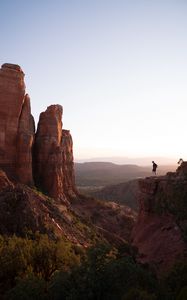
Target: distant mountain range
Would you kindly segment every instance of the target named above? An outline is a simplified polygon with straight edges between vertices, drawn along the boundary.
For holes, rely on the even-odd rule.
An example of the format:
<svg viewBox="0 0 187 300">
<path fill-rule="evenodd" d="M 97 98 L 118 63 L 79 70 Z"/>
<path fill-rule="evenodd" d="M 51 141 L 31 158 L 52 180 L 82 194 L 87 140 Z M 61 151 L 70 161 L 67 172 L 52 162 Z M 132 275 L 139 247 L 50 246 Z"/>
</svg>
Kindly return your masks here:
<svg viewBox="0 0 187 300">
<path fill-rule="evenodd" d="M 149 167 L 134 165 L 136 164 L 130 164 L 120 165 L 109 162 L 86 162 L 84 163 L 75 163 L 75 170 L 76 182 L 77 186 L 83 186 L 92 187 L 96 186 L 98 187 L 125 182 L 134 179 L 150 176 L 152 176 L 152 167 L 151 162 Z M 158 175 L 165 175 L 167 172 L 176 170 L 176 165 L 158 165 Z"/>
<path fill-rule="evenodd" d="M 116 164 L 131 164 L 141 166 L 150 166 L 153 159 L 158 165 L 176 165 L 179 158 L 175 158 L 159 157 L 160 156 L 152 157 L 138 157 L 134 158 L 124 157 L 112 156 L 114 157 L 100 157 L 85 159 L 75 159 L 76 164 L 77 163 L 92 162 L 110 162 Z"/>
</svg>

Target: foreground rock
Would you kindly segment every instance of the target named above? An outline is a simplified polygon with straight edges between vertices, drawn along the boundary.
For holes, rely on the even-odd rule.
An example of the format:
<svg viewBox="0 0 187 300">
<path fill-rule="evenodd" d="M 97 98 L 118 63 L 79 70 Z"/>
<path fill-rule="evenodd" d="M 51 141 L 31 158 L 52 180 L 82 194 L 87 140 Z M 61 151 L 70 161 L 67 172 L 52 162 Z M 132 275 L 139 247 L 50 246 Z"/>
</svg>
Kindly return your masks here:
<svg viewBox="0 0 187 300">
<path fill-rule="evenodd" d="M 97 200 L 91 197 L 79 196 L 76 201 L 72 201 L 71 206 L 73 210 L 79 217 L 83 218 L 88 222 L 94 225 L 97 229 L 109 242 L 118 246 L 130 241 L 131 232 L 136 220 L 137 216 L 136 212 L 129 207 L 112 202 L 106 202 Z"/>
<path fill-rule="evenodd" d="M 46 196 L 37 190 L 21 184 L 14 184 L 9 180 L 4 172 L 0 170 L 0 234 L 5 235 L 11 235 L 15 234 L 19 236 L 25 236 L 29 231 L 35 232 L 46 233 L 52 238 L 62 237 L 81 247 L 87 247 L 101 241 L 108 241 L 116 246 L 126 243 L 129 239 L 134 222 L 135 217 L 131 210 L 127 208 L 122 208 L 116 204 L 106 204 L 98 202 L 94 199 L 85 198 L 80 196 L 73 200 L 71 205 L 66 205 L 58 202 L 54 199 Z"/>
<path fill-rule="evenodd" d="M 187 251 L 186 238 L 187 214 L 187 164 L 185 161 L 175 173 L 169 173 L 165 176 L 161 177 L 150 177 L 145 179 L 139 180 L 139 189 L 140 187 L 139 202 L 140 207 L 138 220 L 133 230 L 132 237 L 133 245 L 137 247 L 139 252 L 138 259 L 141 263 L 149 263 L 158 272 L 164 272 L 170 269 L 176 262 L 184 257 Z"/>
</svg>

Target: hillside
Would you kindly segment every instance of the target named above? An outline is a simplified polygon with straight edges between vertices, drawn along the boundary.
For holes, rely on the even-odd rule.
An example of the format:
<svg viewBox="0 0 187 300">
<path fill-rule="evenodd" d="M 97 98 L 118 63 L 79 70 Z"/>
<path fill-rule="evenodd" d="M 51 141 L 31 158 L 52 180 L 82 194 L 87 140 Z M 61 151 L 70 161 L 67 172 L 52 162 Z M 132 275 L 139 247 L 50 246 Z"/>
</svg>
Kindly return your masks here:
<svg viewBox="0 0 187 300">
<path fill-rule="evenodd" d="M 85 163 L 75 163 L 75 178 L 78 190 L 83 194 L 94 197 L 98 199 L 106 201 L 110 201 L 118 203 L 122 205 L 126 205 L 133 209 L 137 211 L 138 209 L 138 180 L 152 175 L 152 166 L 146 167 L 139 166 L 135 165 L 118 165 L 113 163 L 107 162 L 89 162 Z M 162 165 L 158 167 L 158 172 L 157 172 L 159 176 L 164 175 L 168 172 L 176 170 L 176 166 L 172 165 Z"/>
<path fill-rule="evenodd" d="M 152 175 L 152 165 L 150 161 L 150 166 L 144 167 L 136 165 L 119 165 L 108 162 L 88 162 L 86 163 L 75 163 L 75 173 L 76 183 L 78 187 L 97 187 L 121 183 L 134 179 L 143 178 Z M 158 165 L 158 175 L 163 175 L 170 171 L 174 171 L 176 168 L 176 166 L 170 165 L 166 166 L 162 166 Z"/>
<path fill-rule="evenodd" d="M 87 193 L 98 199 L 106 201 L 112 201 L 123 205 L 127 205 L 128 206 L 136 211 L 138 211 L 138 194 L 139 188 L 137 179 L 136 179 L 134 180 L 133 180 L 122 183 L 115 185 L 110 185 L 105 187 L 101 189 L 91 191 L 87 190 Z"/>
</svg>

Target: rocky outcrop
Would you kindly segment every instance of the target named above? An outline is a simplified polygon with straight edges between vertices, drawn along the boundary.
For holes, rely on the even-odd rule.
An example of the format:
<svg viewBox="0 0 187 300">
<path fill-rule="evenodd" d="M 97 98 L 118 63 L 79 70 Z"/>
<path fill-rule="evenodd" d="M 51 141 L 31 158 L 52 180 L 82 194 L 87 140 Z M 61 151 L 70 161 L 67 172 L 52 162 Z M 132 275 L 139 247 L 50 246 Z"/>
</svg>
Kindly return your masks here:
<svg viewBox="0 0 187 300">
<path fill-rule="evenodd" d="M 128 242 L 129 242 L 132 229 L 135 223 L 137 216 L 136 212 L 129 208 L 129 207 L 112 202 L 99 201 L 91 197 L 81 195 L 75 200 L 77 201 L 72 201 L 71 206 L 74 212 L 82 218 L 86 219 L 88 224 L 90 223 L 96 227 L 99 231 L 109 242 L 118 246 L 123 245 Z"/>
<path fill-rule="evenodd" d="M 90 228 L 85 224 L 65 205 L 57 205 L 55 201 L 42 194 L 35 189 L 19 183 L 18 184 L 14 184 L 8 179 L 3 171 L 0 171 L 0 234 L 10 236 L 14 234 L 18 236 L 24 236 L 27 234 L 38 232 L 47 234 L 51 238 L 63 237 L 63 239 L 66 239 L 77 245 L 80 245 L 86 247 L 92 243 L 92 235 L 96 236 L 98 234 L 98 238 L 103 238 L 96 232 L 95 228 Z"/>
<path fill-rule="evenodd" d="M 31 155 L 34 131 L 34 125 L 30 110 L 29 98 L 25 94 L 24 73 L 18 65 L 8 64 L 3 64 L 0 70 L 0 166 L 6 173 L 11 180 L 19 180 L 26 184 L 32 184 L 33 181 L 32 176 L 32 155 Z"/>
<path fill-rule="evenodd" d="M 74 165 L 73 160 L 72 139 L 69 131 L 62 129 L 62 107 L 59 105 L 50 105 L 45 112 L 41 113 L 37 131 L 35 136 L 35 125 L 34 120 L 31 114 L 30 101 L 29 96 L 25 94 L 24 73 L 18 65 L 8 64 L 3 64 L 0 70 L 0 167 L 7 175 L 11 180 L 25 184 L 32 185 L 36 184 L 41 190 L 57 200 L 66 201 L 68 197 L 73 197 L 75 193 Z"/>
<path fill-rule="evenodd" d="M 66 201 L 69 195 L 73 195 L 75 190 L 74 169 L 73 162 L 73 158 L 72 139 L 70 133 L 66 130 L 62 130 L 62 107 L 59 105 L 50 105 L 45 112 L 41 113 L 37 130 L 36 135 L 34 147 L 34 176 L 36 185 L 52 197 L 58 200 L 62 201 Z"/>
<path fill-rule="evenodd" d="M 63 158 L 63 174 L 64 172 L 63 181 L 63 186 L 65 195 L 67 195 L 70 197 L 74 197 L 75 193 L 76 195 L 75 180 L 74 166 L 73 157 L 73 143 L 71 135 L 69 130 L 63 130 L 62 133 L 62 141 L 61 145 L 63 152 L 62 150 Z"/>
<path fill-rule="evenodd" d="M 96 201 L 94 198 L 77 197 L 76 201 L 72 201 L 72 204 L 68 206 L 48 197 L 35 189 L 19 183 L 13 183 L 9 180 L 4 172 L 0 170 L 0 235 L 11 235 L 15 234 L 18 236 L 24 236 L 33 232 L 47 233 L 50 238 L 55 238 L 62 237 L 77 245 L 87 248 L 89 246 L 99 242 L 108 240 L 113 245 L 117 246 L 126 244 L 129 239 L 130 235 L 136 216 L 133 211 L 126 207 L 122 207 L 114 203 L 105 203 Z"/>
<path fill-rule="evenodd" d="M 173 265 L 176 262 L 185 256 L 187 248 L 186 242 L 187 216 L 187 175 L 186 170 L 187 164 L 185 161 L 177 170 L 175 173 L 169 173 L 165 176 L 159 177 L 151 177 L 139 180 L 139 186 L 140 190 L 139 197 L 139 213 L 138 220 L 132 232 L 132 244 L 138 248 L 138 255 L 137 259 L 142 263 L 147 263 L 152 265 L 158 273 L 169 270 Z"/>
<path fill-rule="evenodd" d="M 17 147 L 16 168 L 16 172 L 18 181 L 29 185 L 33 185 L 32 164 L 32 149 L 33 145 L 35 128 L 35 124 L 33 116 L 31 115 L 30 100 L 29 96 L 27 94 L 24 99 L 24 102 L 19 120 L 17 136 Z"/>
<path fill-rule="evenodd" d="M 35 139 L 34 152 L 34 177 L 36 185 L 41 188 L 44 192 L 48 193 L 52 197 L 59 198 L 63 197 L 63 170 L 62 151 L 61 147 L 62 133 L 62 107 L 59 105 L 53 105 L 48 107 L 46 111 L 40 114 L 38 126 Z"/>
</svg>

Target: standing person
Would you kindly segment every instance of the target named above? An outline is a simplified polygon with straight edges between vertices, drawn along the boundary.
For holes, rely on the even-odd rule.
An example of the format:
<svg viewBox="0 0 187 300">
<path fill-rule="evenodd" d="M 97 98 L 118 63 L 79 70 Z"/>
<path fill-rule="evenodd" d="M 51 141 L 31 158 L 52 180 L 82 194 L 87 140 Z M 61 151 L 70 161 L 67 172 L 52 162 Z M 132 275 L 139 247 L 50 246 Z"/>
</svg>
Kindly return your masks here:
<svg viewBox="0 0 187 300">
<path fill-rule="evenodd" d="M 183 163 L 183 159 L 181 157 L 177 163 L 180 165 Z"/>
<path fill-rule="evenodd" d="M 153 160 L 152 162 L 153 166 L 152 171 L 156 176 L 156 170 L 158 166 Z"/>
</svg>

